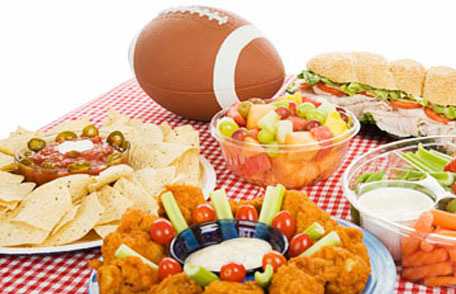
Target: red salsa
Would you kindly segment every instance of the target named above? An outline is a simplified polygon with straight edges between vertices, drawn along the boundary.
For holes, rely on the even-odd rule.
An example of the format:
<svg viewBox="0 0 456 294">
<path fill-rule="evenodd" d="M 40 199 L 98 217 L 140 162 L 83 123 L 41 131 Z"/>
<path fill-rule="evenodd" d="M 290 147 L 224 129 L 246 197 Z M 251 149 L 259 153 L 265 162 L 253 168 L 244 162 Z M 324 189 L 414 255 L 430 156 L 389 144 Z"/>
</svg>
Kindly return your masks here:
<svg viewBox="0 0 456 294">
<path fill-rule="evenodd" d="M 41 184 L 57 178 L 73 174 L 82 174 L 97 175 L 109 166 L 127 162 L 127 152 L 129 145 L 121 132 L 117 131 L 112 132 L 105 140 L 99 136 L 98 131 L 95 126 L 92 125 L 85 128 L 79 137 L 73 132 L 64 131 L 58 134 L 55 139 L 47 141 L 40 138 L 33 138 L 28 143 L 28 149 L 18 155 L 17 160 L 19 164 L 19 170 L 28 180 Z"/>
</svg>

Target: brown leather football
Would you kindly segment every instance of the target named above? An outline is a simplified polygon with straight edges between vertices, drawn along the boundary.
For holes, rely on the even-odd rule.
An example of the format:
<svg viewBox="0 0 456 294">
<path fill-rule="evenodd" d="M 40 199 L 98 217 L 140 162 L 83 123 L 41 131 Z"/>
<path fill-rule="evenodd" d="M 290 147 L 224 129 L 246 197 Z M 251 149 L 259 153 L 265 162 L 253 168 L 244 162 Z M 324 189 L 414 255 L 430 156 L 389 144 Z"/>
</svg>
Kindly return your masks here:
<svg viewBox="0 0 456 294">
<path fill-rule="evenodd" d="M 218 111 L 238 101 L 253 97 L 270 98 L 281 88 L 285 76 L 283 64 L 277 52 L 270 42 L 266 40 L 257 28 L 245 20 L 232 13 L 220 9 L 198 6 L 190 6 L 170 9 L 163 12 L 149 23 L 138 36 L 133 46 L 131 60 L 137 80 L 144 91 L 164 108 L 188 118 L 207 121 Z"/>
</svg>

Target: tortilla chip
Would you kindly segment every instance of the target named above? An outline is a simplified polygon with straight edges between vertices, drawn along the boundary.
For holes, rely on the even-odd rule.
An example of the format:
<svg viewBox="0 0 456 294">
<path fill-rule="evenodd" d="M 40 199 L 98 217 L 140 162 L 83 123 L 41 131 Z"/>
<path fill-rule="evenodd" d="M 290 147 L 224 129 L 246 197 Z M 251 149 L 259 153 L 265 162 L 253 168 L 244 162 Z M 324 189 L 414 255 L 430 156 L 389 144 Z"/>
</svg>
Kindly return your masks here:
<svg viewBox="0 0 456 294">
<path fill-rule="evenodd" d="M 1 185 L 8 184 L 19 184 L 23 182 L 24 178 L 25 177 L 21 175 L 17 175 L 9 172 L 0 171 L 0 183 Z"/>
<path fill-rule="evenodd" d="M 91 124 L 92 124 L 89 118 L 90 117 L 85 116 L 75 120 L 66 120 L 56 125 L 45 131 L 45 135 L 48 136 L 53 136 L 63 131 L 72 131 L 76 133 L 76 134 L 80 134 L 82 132 L 83 128 Z"/>
<path fill-rule="evenodd" d="M 14 246 L 26 244 L 41 244 L 45 240 L 49 233 L 49 231 L 40 229 L 22 222 L 8 221 L 0 221 L 0 246 Z"/>
<path fill-rule="evenodd" d="M 173 165 L 176 169 L 177 173 L 175 182 L 180 183 L 188 184 L 196 186 L 201 186 L 201 177 L 200 160 L 199 151 L 196 149 L 191 149 L 185 153 L 182 157 L 177 160 Z"/>
<path fill-rule="evenodd" d="M 94 227 L 94 231 L 103 239 L 104 239 L 111 233 L 115 232 L 118 226 L 118 223 L 114 224 L 98 225 Z"/>
<path fill-rule="evenodd" d="M 125 178 L 121 178 L 114 184 L 114 188 L 117 190 L 133 202 L 133 207 L 143 209 L 150 213 L 154 215 L 158 215 L 158 205 L 157 201 L 153 196 L 149 195 L 145 189 L 139 184 L 135 182 L 129 180 Z"/>
<path fill-rule="evenodd" d="M 165 187 L 168 184 L 172 183 L 176 175 L 176 171 L 175 167 L 165 167 L 167 168 L 156 169 L 150 168 L 146 168 L 139 170 L 135 171 L 133 179 L 142 185 L 149 194 L 150 195 L 155 197 L 159 195 Z"/>
<path fill-rule="evenodd" d="M 66 186 L 56 184 L 53 182 L 49 182 L 39 187 L 27 195 L 20 205 L 18 214 L 12 219 L 15 221 L 20 221 L 33 226 L 50 232 L 58 223 L 62 218 L 72 207 L 70 192 Z"/>
<path fill-rule="evenodd" d="M 167 167 L 170 165 L 187 151 L 191 149 L 192 147 L 188 145 L 177 144 L 171 143 L 157 143 L 155 144 L 138 144 L 132 145 L 129 154 L 129 162 L 131 166 L 135 169 L 140 169 L 148 167 L 157 168 L 162 168 Z"/>
<path fill-rule="evenodd" d="M 34 137 L 39 136 L 36 132 L 29 131 L 19 127 L 15 132 L 11 133 L 9 137 L 4 139 L 0 140 L 0 152 L 14 157 L 16 153 L 23 149 L 27 147 L 27 143 L 30 139 Z"/>
<path fill-rule="evenodd" d="M 95 182 L 89 185 L 89 191 L 93 192 L 101 188 L 106 185 L 110 184 L 116 181 L 120 178 L 125 177 L 129 177 L 133 174 L 134 170 L 128 165 L 122 164 L 118 165 L 116 165 L 109 168 L 103 171 L 97 176 L 95 178 Z"/>
<path fill-rule="evenodd" d="M 167 141 L 166 142 L 179 144 L 190 145 L 195 148 L 199 148 L 200 144 L 198 131 L 197 131 L 190 125 L 184 125 L 182 126 L 176 127 L 175 129 L 171 131 L 167 137 Z"/>
<path fill-rule="evenodd" d="M 61 245 L 70 243 L 78 240 L 82 238 L 94 228 L 96 224 L 99 220 L 103 212 L 104 208 L 99 201 L 96 193 L 90 193 L 82 202 L 77 212 L 75 217 L 69 222 L 63 226 L 54 234 L 48 237 L 48 239 L 42 245 Z"/>
<path fill-rule="evenodd" d="M 129 199 L 118 191 L 110 186 L 105 186 L 98 191 L 98 199 L 104 208 L 104 211 L 100 219 L 96 225 L 100 225 L 108 223 L 119 220 L 123 214 L 128 208 L 132 207 L 134 203 Z"/>
<path fill-rule="evenodd" d="M 11 156 L 0 152 L 0 170 L 5 171 L 13 170 L 15 166 L 15 162 L 14 157 Z"/>
<path fill-rule="evenodd" d="M 33 190 L 36 185 L 37 184 L 33 183 L 27 182 L 28 183 L 16 184 L 0 184 L 0 201 L 10 202 L 15 201 L 21 201 Z"/>
<path fill-rule="evenodd" d="M 164 137 L 164 142 L 169 142 L 169 140 L 170 136 L 174 133 L 172 128 L 167 122 L 163 122 L 160 126 L 161 129 Z"/>
<path fill-rule="evenodd" d="M 59 178 L 53 181 L 55 185 L 62 185 L 68 188 L 72 198 L 73 203 L 77 202 L 84 197 L 89 194 L 88 188 L 90 184 L 94 183 L 95 179 L 89 175 L 83 174 L 75 174 Z"/>
<path fill-rule="evenodd" d="M 58 230 L 68 223 L 74 219 L 80 206 L 81 205 L 73 205 L 62 218 L 59 222 L 53 229 L 51 233 L 51 235 L 55 234 Z"/>
</svg>

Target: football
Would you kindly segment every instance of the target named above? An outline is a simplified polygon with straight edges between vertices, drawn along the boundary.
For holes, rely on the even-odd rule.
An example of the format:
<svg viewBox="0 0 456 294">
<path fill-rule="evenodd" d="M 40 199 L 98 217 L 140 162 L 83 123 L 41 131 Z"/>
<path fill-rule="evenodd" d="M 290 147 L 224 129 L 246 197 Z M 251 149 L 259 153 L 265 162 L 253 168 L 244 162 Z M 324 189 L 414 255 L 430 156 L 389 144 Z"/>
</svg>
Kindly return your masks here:
<svg viewBox="0 0 456 294">
<path fill-rule="evenodd" d="M 159 104 L 170 111 L 191 119 L 207 121 L 218 111 L 235 103 L 252 97 L 271 98 L 282 86 L 285 76 L 283 63 L 274 47 L 256 27 L 233 13 L 219 9 L 199 6 L 191 6 L 169 9 L 164 11 L 146 25 L 133 43 L 131 54 L 131 61 L 136 78 L 142 89 Z"/>
</svg>

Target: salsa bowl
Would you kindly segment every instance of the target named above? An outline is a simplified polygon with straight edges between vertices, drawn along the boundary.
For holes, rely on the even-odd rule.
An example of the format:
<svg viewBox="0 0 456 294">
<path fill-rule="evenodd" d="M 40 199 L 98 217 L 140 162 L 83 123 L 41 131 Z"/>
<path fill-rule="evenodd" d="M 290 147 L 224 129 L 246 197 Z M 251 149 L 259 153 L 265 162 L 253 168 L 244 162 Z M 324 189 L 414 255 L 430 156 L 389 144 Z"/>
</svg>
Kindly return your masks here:
<svg viewBox="0 0 456 294">
<path fill-rule="evenodd" d="M 128 156 L 130 147 L 130 143 L 125 139 L 120 131 L 115 131 L 111 133 L 105 138 L 98 135 L 98 130 L 95 126 L 91 125 L 86 127 L 95 129 L 97 134 L 91 137 L 78 136 L 73 132 L 65 131 L 60 133 L 56 136 L 50 136 L 39 138 L 33 138 L 28 142 L 28 146 L 15 154 L 15 161 L 18 173 L 24 176 L 26 181 L 35 183 L 39 185 L 49 182 L 55 179 L 73 174 L 84 174 L 97 175 L 104 170 L 113 165 L 128 163 Z M 117 139 L 119 143 L 114 143 L 112 138 Z"/>
</svg>

